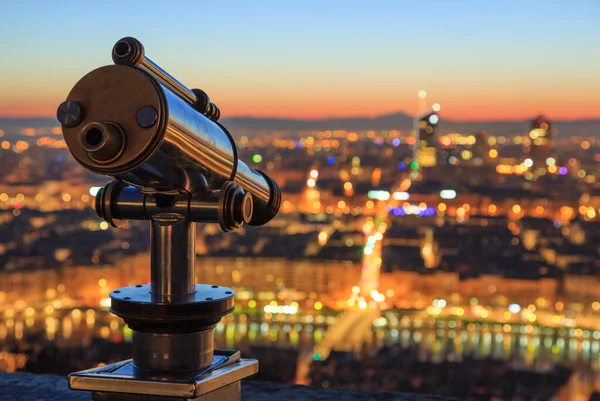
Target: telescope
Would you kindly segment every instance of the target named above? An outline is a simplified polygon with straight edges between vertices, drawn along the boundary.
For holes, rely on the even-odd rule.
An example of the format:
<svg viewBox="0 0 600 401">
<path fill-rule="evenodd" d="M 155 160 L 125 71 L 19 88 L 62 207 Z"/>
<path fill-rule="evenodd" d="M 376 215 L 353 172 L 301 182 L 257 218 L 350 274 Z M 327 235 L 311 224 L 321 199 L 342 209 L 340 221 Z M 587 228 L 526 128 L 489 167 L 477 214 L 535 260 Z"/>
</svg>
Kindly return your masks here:
<svg viewBox="0 0 600 401">
<path fill-rule="evenodd" d="M 113 64 L 93 70 L 78 81 L 57 111 L 66 144 L 73 157 L 88 171 L 115 178 L 97 193 L 95 203 L 96 213 L 114 227 L 122 228 L 127 220 L 150 220 L 150 284 L 139 284 L 113 290 L 110 294 L 111 312 L 122 318 L 133 331 L 133 359 L 71 374 L 69 380 L 70 389 L 91 391 L 94 401 L 141 400 L 163 401 L 178 400 L 239 400 L 241 396 L 240 380 L 258 372 L 257 360 L 241 358 L 239 351 L 214 349 L 214 328 L 222 317 L 233 311 L 234 290 L 214 284 L 195 284 L 195 223 L 218 223 L 223 231 L 234 231 L 245 224 L 259 226 L 267 223 L 277 214 L 281 201 L 281 190 L 266 173 L 251 168 L 239 158 L 234 138 L 219 121 L 220 110 L 201 89 L 189 89 L 146 56 L 144 48 L 138 40 L 127 37 L 117 41 L 112 50 Z"/>
</svg>

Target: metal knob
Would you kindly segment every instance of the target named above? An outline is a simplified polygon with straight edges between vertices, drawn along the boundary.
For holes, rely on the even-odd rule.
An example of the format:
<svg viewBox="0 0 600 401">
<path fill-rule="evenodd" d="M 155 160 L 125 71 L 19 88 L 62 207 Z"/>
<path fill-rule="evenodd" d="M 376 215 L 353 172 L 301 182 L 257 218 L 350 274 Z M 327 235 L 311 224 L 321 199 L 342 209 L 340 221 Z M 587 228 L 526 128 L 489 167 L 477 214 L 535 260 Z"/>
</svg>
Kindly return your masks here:
<svg viewBox="0 0 600 401">
<path fill-rule="evenodd" d="M 248 224 L 251 220 L 253 215 L 253 202 L 252 197 L 249 193 L 245 193 L 242 188 L 228 180 L 222 187 L 219 202 L 219 222 L 224 232 L 232 231 L 239 228 L 244 224 Z"/>
</svg>

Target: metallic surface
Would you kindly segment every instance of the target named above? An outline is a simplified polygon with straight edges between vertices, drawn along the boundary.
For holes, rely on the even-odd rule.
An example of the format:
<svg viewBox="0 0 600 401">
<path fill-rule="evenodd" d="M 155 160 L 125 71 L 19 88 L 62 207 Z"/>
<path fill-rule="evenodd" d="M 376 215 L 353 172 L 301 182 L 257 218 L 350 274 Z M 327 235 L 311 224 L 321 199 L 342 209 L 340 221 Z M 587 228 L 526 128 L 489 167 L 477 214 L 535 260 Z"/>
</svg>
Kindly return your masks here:
<svg viewBox="0 0 600 401">
<path fill-rule="evenodd" d="M 234 153 L 231 142 L 219 126 L 199 113 L 170 91 L 162 87 L 166 103 L 165 107 L 168 112 L 168 119 L 162 142 L 151 158 L 131 173 L 142 179 L 141 184 L 145 181 L 155 188 L 183 189 L 191 193 L 205 189 L 208 182 L 208 187 L 214 189 L 220 187 L 225 180 L 230 180 L 233 174 L 233 159 Z M 163 182 L 153 184 L 151 180 L 159 180 Z"/>
<path fill-rule="evenodd" d="M 181 333 L 150 333 L 133 331 L 133 364 L 136 368 L 157 372 L 167 372 L 171 374 L 183 371 L 193 371 L 208 367 L 212 363 L 214 347 L 214 333 L 212 329 L 203 332 Z"/>
<path fill-rule="evenodd" d="M 257 216 L 268 215 L 267 221 L 274 216 L 273 201 L 278 195 L 269 179 L 249 167 L 237 157 L 235 146 L 225 129 L 197 111 L 170 90 L 140 70 L 122 65 L 101 67 L 88 74 L 75 85 L 67 100 L 79 102 L 86 111 L 81 123 L 74 127 L 62 126 L 65 140 L 73 156 L 85 167 L 93 172 L 112 176 L 127 183 L 144 188 L 145 192 L 169 192 L 173 193 L 185 191 L 193 194 L 220 188 L 224 181 L 232 180 L 253 196 Z M 124 133 L 125 145 L 121 154 L 110 162 L 94 159 L 91 154 L 82 147 L 79 140 L 82 131 L 88 124 L 108 121 L 118 124 Z M 148 106 L 157 111 L 157 122 L 148 127 L 139 124 L 137 117 L 139 109 Z"/>
<path fill-rule="evenodd" d="M 116 393 L 100 392 L 92 392 L 92 401 L 185 401 L 179 397 L 172 397 L 144 395 Z M 239 381 L 225 386 L 206 394 L 192 398 L 186 398 L 185 400 L 191 401 L 241 401 L 241 382 Z"/>
<path fill-rule="evenodd" d="M 147 57 L 144 57 L 138 67 L 148 72 L 154 76 L 165 86 L 166 86 L 183 99 L 192 104 L 196 102 L 196 96 L 193 92 L 163 69 Z"/>
<path fill-rule="evenodd" d="M 247 224 L 251 221 L 253 214 L 253 201 L 249 194 L 244 192 L 239 186 L 228 180 L 223 186 L 219 200 L 218 209 L 219 222 L 223 232 L 232 231 L 241 228 L 242 224 Z"/>
<path fill-rule="evenodd" d="M 83 117 L 83 109 L 79 103 L 74 101 L 66 101 L 61 104 L 57 110 L 57 118 L 59 122 L 63 125 L 67 127 L 74 127 L 80 123 Z"/>
<path fill-rule="evenodd" d="M 132 361 L 128 360 L 71 374 L 68 379 L 70 389 L 78 390 L 117 393 L 125 393 L 152 396 L 176 397 L 192 399 L 208 394 L 252 375 L 258 372 L 258 361 L 251 359 L 241 359 L 238 352 L 223 350 L 215 350 L 215 356 L 229 353 L 226 362 L 215 364 L 199 374 L 193 373 L 181 374 L 176 377 L 156 377 L 148 378 L 138 375 L 132 365 Z"/>
<path fill-rule="evenodd" d="M 153 302 L 186 302 L 195 291 L 195 274 L 194 270 L 195 256 L 195 239 L 196 235 L 195 224 L 176 215 L 161 215 L 154 218 L 151 222 L 151 293 Z"/>
<path fill-rule="evenodd" d="M 144 128 L 148 128 L 152 126 L 157 122 L 158 118 L 158 112 L 151 106 L 142 106 L 138 111 L 136 117 L 137 122 L 140 127 Z"/>
<path fill-rule="evenodd" d="M 101 189 L 96 196 L 95 205 L 97 214 L 115 227 L 121 227 L 124 220 L 149 220 L 164 214 L 176 214 L 192 222 L 213 223 L 219 223 L 226 232 L 249 223 L 253 215 L 253 204 L 252 197 L 238 186 L 229 181 L 225 182 L 221 190 L 198 194 L 193 196 L 187 193 L 180 193 L 171 196 L 171 201 L 167 204 L 158 201 L 166 196 L 159 194 L 145 194 L 137 187 L 124 184 L 118 181 L 113 181 Z"/>
<path fill-rule="evenodd" d="M 111 304 L 110 312 L 125 320 L 132 330 L 174 332 L 182 329 L 186 332 L 197 331 L 204 331 L 218 323 L 221 318 L 234 310 L 234 300 L 235 292 L 231 289 L 223 286 L 204 284 L 196 284 L 194 293 L 190 296 L 186 302 L 169 302 L 159 303 L 153 302 L 153 297 L 150 291 L 150 284 L 138 284 L 138 285 L 119 288 L 110 292 Z"/>
<path fill-rule="evenodd" d="M 213 121 L 217 121 L 220 116 L 220 111 L 216 105 L 210 101 L 210 99 L 206 93 L 200 89 L 193 89 L 191 90 L 147 57 L 143 45 L 137 39 L 130 37 L 125 37 L 116 42 L 113 48 L 112 54 L 112 58 L 115 64 L 131 66 L 141 70 L 152 76 L 164 86 L 168 88 L 198 111 Z"/>
<path fill-rule="evenodd" d="M 135 38 L 127 37 L 121 39 L 115 43 L 112 52 L 112 57 L 115 64 L 121 64 L 139 68 L 149 73 L 183 99 L 193 104 L 196 100 L 196 95 L 184 85 L 147 57 L 145 55 L 145 51 L 143 45 Z"/>
<path fill-rule="evenodd" d="M 162 90 L 155 80 L 138 70 L 127 66 L 117 66 L 111 65 L 96 69 L 87 74 L 75 84 L 67 97 L 67 101 L 73 101 L 79 103 L 85 110 L 83 117 L 78 125 L 70 127 L 63 125 L 62 129 L 64 138 L 69 150 L 75 159 L 84 167 L 95 173 L 113 176 L 133 169 L 144 160 L 151 156 L 160 141 L 166 124 L 166 110 L 164 110 L 164 101 L 161 97 Z M 96 123 L 108 121 L 118 124 L 125 136 L 125 146 L 121 155 L 113 161 L 107 164 L 97 163 L 81 145 L 79 139 L 82 132 L 89 123 Z M 158 112 L 158 122 L 151 127 L 147 128 L 140 127 L 136 118 L 139 109 L 145 106 L 150 106 Z"/>
<path fill-rule="evenodd" d="M 240 159 L 237 163 L 237 171 L 234 171 L 234 150 L 231 142 L 223 130 L 215 123 L 197 112 L 167 89 L 163 87 L 168 113 L 168 120 L 163 141 L 154 156 L 132 173 L 141 178 L 139 185 L 148 186 L 153 179 L 162 181 L 159 187 L 173 187 L 173 183 L 179 183 L 179 186 L 193 193 L 196 189 L 206 186 L 205 178 L 210 188 L 220 187 L 223 181 L 230 180 L 234 174 L 233 182 L 252 194 L 256 201 L 265 203 L 269 201 L 272 195 L 268 182 L 261 174 L 250 168 Z M 124 174 L 123 179 L 135 185 L 134 178 Z M 193 173 L 203 171 L 202 178 Z M 162 172 L 166 173 L 161 177 L 157 176 Z"/>
<path fill-rule="evenodd" d="M 110 122 L 91 122 L 84 127 L 81 131 L 78 139 L 81 147 L 87 152 L 89 157 L 99 164 L 106 164 L 118 158 L 123 151 L 125 142 L 123 132 L 119 126 Z"/>
</svg>

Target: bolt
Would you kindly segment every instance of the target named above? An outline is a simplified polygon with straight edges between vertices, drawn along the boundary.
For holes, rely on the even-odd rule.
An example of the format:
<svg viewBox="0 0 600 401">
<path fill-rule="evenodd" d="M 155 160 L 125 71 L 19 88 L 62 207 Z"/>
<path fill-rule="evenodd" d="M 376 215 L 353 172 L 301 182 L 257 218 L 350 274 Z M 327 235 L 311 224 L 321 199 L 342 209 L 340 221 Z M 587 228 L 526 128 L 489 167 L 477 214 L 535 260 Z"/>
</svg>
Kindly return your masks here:
<svg viewBox="0 0 600 401">
<path fill-rule="evenodd" d="M 57 118 L 60 123 L 64 126 L 69 128 L 77 126 L 81 122 L 83 118 L 83 108 L 78 102 L 74 101 L 67 100 L 60 104 L 57 110 Z"/>
<path fill-rule="evenodd" d="M 148 128 L 154 125 L 158 119 L 158 115 L 156 110 L 151 106 L 143 106 L 138 110 L 136 118 L 139 126 L 143 128 Z"/>
</svg>

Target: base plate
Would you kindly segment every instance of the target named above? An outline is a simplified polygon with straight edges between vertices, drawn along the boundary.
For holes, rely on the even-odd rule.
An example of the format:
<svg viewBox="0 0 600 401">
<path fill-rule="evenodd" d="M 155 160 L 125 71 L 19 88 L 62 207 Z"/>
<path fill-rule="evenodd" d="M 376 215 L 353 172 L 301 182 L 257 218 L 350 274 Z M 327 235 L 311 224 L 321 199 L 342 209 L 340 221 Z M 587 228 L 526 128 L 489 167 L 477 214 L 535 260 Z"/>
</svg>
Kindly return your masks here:
<svg viewBox="0 0 600 401">
<path fill-rule="evenodd" d="M 133 366 L 132 359 L 96 368 L 70 374 L 68 380 L 70 389 L 109 393 L 126 393 L 158 397 L 197 398 L 237 382 L 258 372 L 258 361 L 253 359 L 241 359 L 239 351 L 214 349 L 213 363 L 203 371 L 180 374 L 171 376 L 154 376 L 148 373 L 141 372 Z"/>
</svg>

